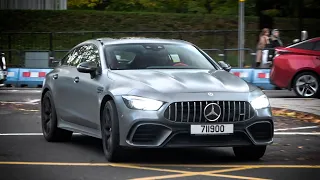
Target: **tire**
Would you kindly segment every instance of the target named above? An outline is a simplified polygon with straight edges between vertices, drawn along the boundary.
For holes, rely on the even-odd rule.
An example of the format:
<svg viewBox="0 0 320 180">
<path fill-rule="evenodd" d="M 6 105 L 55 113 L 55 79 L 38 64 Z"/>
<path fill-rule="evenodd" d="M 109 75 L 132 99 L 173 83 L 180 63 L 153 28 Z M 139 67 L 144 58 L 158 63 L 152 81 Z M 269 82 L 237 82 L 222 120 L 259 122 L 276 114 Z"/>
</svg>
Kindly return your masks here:
<svg viewBox="0 0 320 180">
<path fill-rule="evenodd" d="M 292 87 L 295 93 L 298 97 L 310 98 L 314 98 L 319 97 L 320 93 L 320 82 L 319 78 L 315 73 L 309 72 L 305 72 L 298 74 L 294 79 L 292 85 L 294 87 Z M 315 91 L 311 91 L 311 86 L 314 90 L 315 88 Z M 303 92 L 303 87 L 306 90 L 304 91 Z M 305 92 L 305 94 L 302 93 Z"/>
<path fill-rule="evenodd" d="M 233 150 L 235 155 L 238 159 L 245 160 L 251 160 L 255 161 L 258 160 L 264 156 L 266 150 L 266 146 L 247 146 L 243 147 L 233 147 Z"/>
<path fill-rule="evenodd" d="M 101 120 L 101 125 L 102 141 L 104 154 L 106 158 L 109 162 L 117 162 L 121 161 L 123 153 L 123 150 L 119 144 L 120 139 L 119 132 L 119 124 L 118 113 L 115 104 L 113 100 L 109 100 L 105 105 L 103 110 L 103 114 Z"/>
<path fill-rule="evenodd" d="M 42 131 L 45 139 L 49 142 L 55 142 L 68 141 L 71 139 L 72 135 L 73 132 L 58 128 L 57 125 L 57 116 L 55 107 L 53 101 L 52 95 L 50 91 L 47 91 L 43 97 L 41 101 L 41 117 Z"/>
</svg>

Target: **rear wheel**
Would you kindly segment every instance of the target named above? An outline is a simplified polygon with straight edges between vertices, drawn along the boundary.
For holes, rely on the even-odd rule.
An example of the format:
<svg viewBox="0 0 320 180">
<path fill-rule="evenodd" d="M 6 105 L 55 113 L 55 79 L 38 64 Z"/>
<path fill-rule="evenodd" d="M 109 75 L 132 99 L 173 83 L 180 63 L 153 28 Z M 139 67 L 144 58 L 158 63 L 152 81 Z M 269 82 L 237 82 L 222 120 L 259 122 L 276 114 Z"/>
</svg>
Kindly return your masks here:
<svg viewBox="0 0 320 180">
<path fill-rule="evenodd" d="M 320 92 L 319 87 L 320 82 L 318 76 L 315 74 L 311 72 L 304 72 L 299 74 L 298 74 L 293 81 L 293 88 L 297 96 L 298 95 L 299 97 L 312 98 L 319 97 Z"/>
<path fill-rule="evenodd" d="M 120 140 L 119 133 L 119 122 L 118 115 L 114 101 L 111 100 L 106 103 L 104 107 L 103 114 L 101 122 L 101 129 L 102 137 L 103 149 L 106 159 L 110 162 L 115 162 L 120 161 L 121 157 L 123 153 L 122 149 L 119 144 L 119 138 Z"/>
<path fill-rule="evenodd" d="M 236 157 L 243 160 L 258 160 L 264 156 L 266 150 L 266 146 L 246 146 L 244 147 L 233 147 L 233 150 Z"/>
<path fill-rule="evenodd" d="M 72 135 L 73 132 L 61 129 L 57 127 L 57 117 L 56 110 L 54 105 L 52 96 L 50 91 L 47 91 L 43 97 L 42 101 L 41 102 L 41 115 L 42 131 L 45 139 L 50 142 L 63 141 L 68 141 L 71 139 Z"/>
</svg>

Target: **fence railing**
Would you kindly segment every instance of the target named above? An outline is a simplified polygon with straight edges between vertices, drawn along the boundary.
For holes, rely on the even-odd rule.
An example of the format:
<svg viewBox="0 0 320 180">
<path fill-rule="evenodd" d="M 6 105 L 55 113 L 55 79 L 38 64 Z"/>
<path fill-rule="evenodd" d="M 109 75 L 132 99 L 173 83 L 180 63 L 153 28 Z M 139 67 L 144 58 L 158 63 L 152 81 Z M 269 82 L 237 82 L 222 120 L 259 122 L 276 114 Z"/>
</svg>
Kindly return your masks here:
<svg viewBox="0 0 320 180">
<path fill-rule="evenodd" d="M 24 62 L 24 52 L 31 51 L 49 51 L 51 57 L 55 57 L 63 53 L 66 49 L 70 49 L 76 45 L 86 40 L 104 37 L 116 38 L 123 37 L 141 37 L 174 39 L 178 39 L 188 41 L 203 49 L 207 49 L 209 54 L 215 59 L 224 60 L 234 66 L 237 66 L 238 58 L 237 59 L 239 49 L 233 48 L 238 46 L 238 30 L 195 30 L 193 31 L 84 31 L 62 32 L 0 32 L 0 49 L 4 49 L 9 50 L 7 55 L 7 61 L 15 66 L 23 66 Z M 245 34 L 245 43 L 247 48 L 243 49 L 245 52 L 245 65 L 249 64 L 253 66 L 253 62 L 256 44 L 257 44 L 258 36 L 260 32 L 257 30 L 247 30 Z M 287 45 L 292 43 L 292 40 L 300 36 L 300 32 L 294 29 L 288 30 L 282 29 L 280 32 L 282 41 Z M 219 51 L 218 54 L 213 51 Z"/>
<path fill-rule="evenodd" d="M 0 52 L 3 52 L 7 62 L 7 66 L 13 68 L 18 67 L 16 68 L 21 68 L 25 67 L 30 68 L 36 68 L 29 65 L 31 64 L 27 64 L 25 60 L 27 59 L 26 54 L 32 52 L 40 53 L 43 52 L 47 53 L 47 57 L 44 59 L 40 59 L 44 61 L 47 60 L 48 67 L 43 68 L 52 68 L 56 66 L 61 59 L 69 50 L 52 50 L 54 51 L 46 50 L 28 50 L 6 49 L 0 49 Z M 201 49 L 205 52 L 216 61 L 224 61 L 229 64 L 233 67 L 238 67 L 238 51 L 241 50 L 245 51 L 245 61 L 243 62 L 244 68 L 257 68 L 255 60 L 256 60 L 256 50 L 250 48 L 238 49 L 239 48 L 219 49 L 214 48 L 210 49 Z M 275 49 L 269 48 L 265 48 L 268 50 L 273 50 Z M 38 57 L 34 59 L 39 59 Z M 11 56 L 11 58 L 8 57 Z"/>
<path fill-rule="evenodd" d="M 0 49 L 9 49 L 30 50 L 39 49 L 52 51 L 62 49 L 69 49 L 82 42 L 89 39 L 93 39 L 105 37 L 115 38 L 132 36 L 137 37 L 153 37 L 171 39 L 179 39 L 191 42 L 202 48 L 207 48 L 228 49 L 238 46 L 238 30 L 194 30 L 192 31 L 83 31 L 61 32 L 0 32 Z M 260 30 L 247 30 L 245 33 L 245 46 L 252 49 L 256 47 Z M 291 44 L 292 40 L 297 38 L 300 36 L 300 32 L 295 29 L 280 29 L 281 37 L 282 41 L 286 44 Z"/>
</svg>

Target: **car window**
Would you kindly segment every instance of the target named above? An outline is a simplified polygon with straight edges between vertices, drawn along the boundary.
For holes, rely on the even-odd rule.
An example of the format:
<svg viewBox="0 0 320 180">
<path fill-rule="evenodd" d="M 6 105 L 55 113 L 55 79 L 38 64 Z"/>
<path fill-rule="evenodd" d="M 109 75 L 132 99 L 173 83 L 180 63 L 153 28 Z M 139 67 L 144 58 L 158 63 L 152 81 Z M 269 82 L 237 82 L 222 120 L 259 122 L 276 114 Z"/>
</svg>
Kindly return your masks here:
<svg viewBox="0 0 320 180">
<path fill-rule="evenodd" d="M 320 51 L 320 41 L 318 41 L 315 43 L 314 50 L 316 51 Z"/>
<path fill-rule="evenodd" d="M 68 55 L 67 55 L 65 60 L 64 65 L 72 66 L 76 66 L 82 62 L 91 61 L 95 62 L 98 66 L 101 66 L 99 53 L 98 49 L 95 45 L 91 44 L 87 44 L 76 48 Z"/>
<path fill-rule="evenodd" d="M 135 58 L 136 54 L 134 52 L 130 52 L 123 50 L 122 51 L 120 50 L 118 51 L 114 51 L 114 55 L 116 56 L 117 61 L 121 62 L 125 62 L 126 63 L 131 61 Z"/>
<path fill-rule="evenodd" d="M 302 42 L 288 47 L 293 48 L 307 50 L 313 50 L 313 48 L 315 44 L 314 42 L 306 41 L 304 42 Z"/>
<path fill-rule="evenodd" d="M 106 52 L 112 58 L 108 58 L 108 63 L 111 69 L 148 69 L 152 68 L 169 69 L 185 68 L 190 69 L 211 69 L 215 67 L 198 49 L 191 45 L 187 44 L 173 44 L 151 43 L 146 44 L 143 43 L 139 44 L 129 44 L 111 45 L 105 46 Z"/>
<path fill-rule="evenodd" d="M 80 55 L 78 56 L 79 60 L 77 62 L 78 64 L 84 62 L 90 62 L 90 61 L 94 62 L 99 66 L 101 66 L 99 52 L 98 48 L 94 45 L 93 44 L 89 44 L 81 47 L 79 51 L 80 51 Z"/>
<path fill-rule="evenodd" d="M 75 49 L 71 51 L 61 60 L 61 65 L 70 65 L 71 62 L 75 60 L 74 59 L 76 56 L 74 54 L 77 49 Z"/>
</svg>

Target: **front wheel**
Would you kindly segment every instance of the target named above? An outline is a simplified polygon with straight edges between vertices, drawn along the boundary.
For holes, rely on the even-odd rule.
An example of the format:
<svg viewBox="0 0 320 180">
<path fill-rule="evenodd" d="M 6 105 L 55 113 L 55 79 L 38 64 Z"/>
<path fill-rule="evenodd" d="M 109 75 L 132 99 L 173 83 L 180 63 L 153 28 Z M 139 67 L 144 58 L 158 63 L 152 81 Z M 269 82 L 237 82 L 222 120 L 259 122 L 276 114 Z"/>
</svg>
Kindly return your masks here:
<svg viewBox="0 0 320 180">
<path fill-rule="evenodd" d="M 109 101 L 105 104 L 101 121 L 101 127 L 102 139 L 103 149 L 106 159 L 110 162 L 115 162 L 120 161 L 121 156 L 123 152 L 122 153 L 122 149 L 119 144 L 119 122 L 118 115 L 115 104 L 111 99 L 110 101 Z"/>
<path fill-rule="evenodd" d="M 266 150 L 266 146 L 246 146 L 244 147 L 233 147 L 233 150 L 236 157 L 243 160 L 258 160 L 264 156 Z"/>
<path fill-rule="evenodd" d="M 304 72 L 299 74 L 298 74 L 293 81 L 293 88 L 295 92 L 299 97 L 312 98 L 319 97 L 320 92 L 319 87 L 320 82 L 319 79 L 316 74 L 315 74 L 311 72 Z"/>
<path fill-rule="evenodd" d="M 54 105 L 52 96 L 50 91 L 49 91 L 45 93 L 41 102 L 41 117 L 42 131 L 45 139 L 49 142 L 65 141 L 69 141 L 71 139 L 72 135 L 73 132 L 58 128 L 57 125 L 57 117 L 56 110 Z"/>
</svg>

